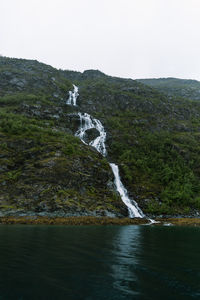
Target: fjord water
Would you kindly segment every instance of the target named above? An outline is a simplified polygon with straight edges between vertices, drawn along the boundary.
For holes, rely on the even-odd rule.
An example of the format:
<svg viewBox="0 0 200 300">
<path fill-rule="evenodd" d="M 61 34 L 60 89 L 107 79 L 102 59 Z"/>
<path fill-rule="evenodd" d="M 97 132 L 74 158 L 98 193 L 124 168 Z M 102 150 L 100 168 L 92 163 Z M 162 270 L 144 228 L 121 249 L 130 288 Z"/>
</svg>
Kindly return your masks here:
<svg viewBox="0 0 200 300">
<path fill-rule="evenodd" d="M 191 228 L 170 226 L 54 226 L 1 225 L 0 230 L 0 299 L 24 299 L 68 299 L 72 300 L 87 299 L 93 300 L 111 299 L 115 300 L 128 299 L 150 299 L 154 300 L 167 299 L 200 299 L 200 228 L 195 227 Z"/>
</svg>

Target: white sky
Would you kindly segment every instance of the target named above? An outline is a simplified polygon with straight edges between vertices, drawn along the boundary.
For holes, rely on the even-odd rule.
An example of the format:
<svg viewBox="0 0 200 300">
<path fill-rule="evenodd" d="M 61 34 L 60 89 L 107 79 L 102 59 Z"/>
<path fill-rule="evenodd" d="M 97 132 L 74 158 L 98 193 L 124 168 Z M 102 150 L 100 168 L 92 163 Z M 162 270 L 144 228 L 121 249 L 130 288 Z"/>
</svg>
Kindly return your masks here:
<svg viewBox="0 0 200 300">
<path fill-rule="evenodd" d="M 35 59 L 58 68 L 82 71 L 89 69 L 98 69 L 107 74 L 115 76 L 135 78 L 169 77 L 190 78 L 200 80 L 200 0 L 1 0 L 0 13 L 0 54 L 11 57 Z"/>
</svg>

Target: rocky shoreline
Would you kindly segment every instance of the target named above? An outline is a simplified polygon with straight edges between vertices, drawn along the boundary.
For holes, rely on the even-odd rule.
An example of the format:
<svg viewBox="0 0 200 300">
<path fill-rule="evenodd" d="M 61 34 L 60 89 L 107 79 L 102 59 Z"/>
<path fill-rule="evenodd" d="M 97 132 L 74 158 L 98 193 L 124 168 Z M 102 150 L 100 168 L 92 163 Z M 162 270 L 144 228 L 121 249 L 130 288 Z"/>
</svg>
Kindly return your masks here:
<svg viewBox="0 0 200 300">
<path fill-rule="evenodd" d="M 49 216 L 35 216 L 26 215 L 22 216 L 0 216 L 0 224 L 13 224 L 36 225 L 144 225 L 151 224 L 150 220 L 146 218 L 134 218 L 132 219 L 128 218 L 106 217 L 84 216 L 71 216 L 67 217 Z M 178 217 L 170 218 L 166 218 L 156 218 L 155 221 L 157 222 L 152 224 L 156 226 L 163 225 L 168 226 L 172 225 L 191 226 L 200 226 L 200 218 L 182 218 Z"/>
<path fill-rule="evenodd" d="M 132 219 L 128 218 L 122 218 L 100 217 L 87 216 L 73 217 L 43 217 L 33 216 L 15 217 L 11 216 L 9 217 L 0 217 L 0 224 L 14 224 L 41 225 L 135 225 L 146 224 L 150 222 L 146 219 L 136 218 Z"/>
</svg>

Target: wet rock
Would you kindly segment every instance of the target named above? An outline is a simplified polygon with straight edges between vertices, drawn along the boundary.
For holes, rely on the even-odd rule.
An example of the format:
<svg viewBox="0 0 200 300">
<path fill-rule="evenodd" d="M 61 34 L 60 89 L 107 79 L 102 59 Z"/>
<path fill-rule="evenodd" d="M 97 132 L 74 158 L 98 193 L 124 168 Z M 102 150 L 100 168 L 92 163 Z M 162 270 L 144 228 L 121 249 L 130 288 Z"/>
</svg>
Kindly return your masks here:
<svg viewBox="0 0 200 300">
<path fill-rule="evenodd" d="M 99 131 L 97 129 L 93 128 L 92 129 L 86 130 L 85 134 L 85 138 L 84 139 L 86 143 L 89 143 L 95 139 L 99 136 Z"/>
</svg>

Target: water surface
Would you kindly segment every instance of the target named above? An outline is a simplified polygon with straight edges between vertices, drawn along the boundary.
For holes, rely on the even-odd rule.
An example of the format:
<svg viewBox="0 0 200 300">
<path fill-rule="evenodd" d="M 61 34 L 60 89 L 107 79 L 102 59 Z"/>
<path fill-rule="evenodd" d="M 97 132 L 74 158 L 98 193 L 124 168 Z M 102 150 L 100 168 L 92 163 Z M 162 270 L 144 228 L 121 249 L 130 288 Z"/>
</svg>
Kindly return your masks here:
<svg viewBox="0 0 200 300">
<path fill-rule="evenodd" d="M 136 226 L 45 226 L 1 225 L 0 230 L 0 299 L 70 299 L 92 299 L 96 300 L 101 299 L 159 299 L 200 299 L 200 228 L 192 227 Z"/>
</svg>

